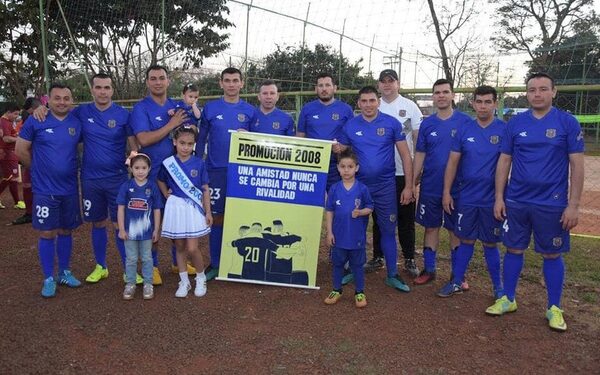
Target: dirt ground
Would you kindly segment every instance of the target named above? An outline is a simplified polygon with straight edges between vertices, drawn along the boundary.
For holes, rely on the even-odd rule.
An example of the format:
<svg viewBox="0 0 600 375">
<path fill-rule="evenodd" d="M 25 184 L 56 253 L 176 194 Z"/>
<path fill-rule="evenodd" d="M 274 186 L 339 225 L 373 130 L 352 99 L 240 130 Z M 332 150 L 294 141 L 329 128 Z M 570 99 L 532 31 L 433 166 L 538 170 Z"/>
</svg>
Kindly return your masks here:
<svg viewBox="0 0 600 375">
<path fill-rule="evenodd" d="M 278 373 L 437 374 L 505 373 L 509 374 L 600 373 L 600 320 L 597 307 L 574 299 L 568 287 L 563 301 L 569 330 L 565 333 L 551 332 L 544 318 L 545 290 L 539 283 L 522 280 L 518 292 L 519 311 L 500 318 L 487 317 L 483 311 L 492 302 L 489 280 L 480 272 L 470 272 L 471 291 L 445 300 L 433 295 L 448 277 L 448 260 L 441 259 L 438 280 L 432 285 L 415 288 L 408 294 L 399 293 L 383 285 L 384 271 L 366 275 L 366 292 L 369 305 L 361 311 L 354 307 L 352 286 L 346 287 L 343 299 L 335 306 L 326 306 L 323 302 L 331 286 L 331 270 L 323 247 L 318 267 L 318 284 L 322 290 L 309 290 L 260 286 L 214 281 L 209 283 L 207 296 L 200 298 L 175 299 L 174 295 L 178 277 L 169 272 L 169 251 L 161 251 L 164 285 L 155 289 L 155 300 L 142 301 L 140 288 L 134 301 L 122 301 L 122 271 L 111 238 L 109 252 L 109 278 L 96 285 L 85 285 L 78 289 L 59 288 L 56 298 L 45 300 L 39 296 L 42 277 L 37 257 L 36 236 L 29 226 L 4 226 L 23 212 L 11 208 L 0 211 L 0 232 L 2 236 L 0 326 L 0 374 L 103 374 L 126 373 L 139 374 L 176 372 L 184 374 L 213 373 L 250 374 Z M 82 281 L 94 265 L 89 238 L 90 226 L 84 225 L 74 235 L 75 248 L 71 268 Z"/>
</svg>

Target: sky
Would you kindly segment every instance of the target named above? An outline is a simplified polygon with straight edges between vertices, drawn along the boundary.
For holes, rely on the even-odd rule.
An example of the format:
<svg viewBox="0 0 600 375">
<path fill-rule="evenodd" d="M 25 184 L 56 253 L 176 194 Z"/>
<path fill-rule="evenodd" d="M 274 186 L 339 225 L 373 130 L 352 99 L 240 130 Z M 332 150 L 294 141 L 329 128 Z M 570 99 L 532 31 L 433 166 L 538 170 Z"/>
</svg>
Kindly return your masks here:
<svg viewBox="0 0 600 375">
<path fill-rule="evenodd" d="M 419 88 L 430 87 L 431 83 L 442 76 L 438 60 L 432 61 L 437 53 L 437 42 L 426 1 L 406 0 L 332 0 L 324 1 L 292 0 L 231 0 L 226 3 L 231 13 L 226 17 L 236 25 L 228 30 L 230 47 L 219 55 L 205 61 L 204 66 L 207 70 L 217 72 L 221 70 L 231 62 L 238 66 L 245 60 L 247 36 L 247 52 L 249 61 L 256 61 L 274 51 L 277 46 L 301 46 L 304 31 L 306 45 L 311 48 L 318 43 L 331 44 L 336 50 L 340 49 L 340 34 L 349 37 L 342 40 L 342 53 L 353 62 L 362 58 L 363 74 L 370 70 L 376 73 L 390 66 L 385 64 L 402 48 L 402 62 L 400 68 L 401 84 L 403 88 Z M 481 6 L 472 24 L 464 27 L 456 40 L 463 40 L 467 32 L 477 36 L 478 46 L 469 50 L 471 54 L 482 53 L 491 58 L 496 66 L 490 80 L 492 84 L 511 86 L 521 85 L 526 71 L 524 63 L 528 56 L 520 53 L 500 54 L 489 39 L 498 29 L 494 24 L 493 7 L 484 0 L 477 1 Z M 436 0 L 436 6 L 451 5 L 453 0 Z M 593 7 L 600 13 L 599 0 Z M 306 18 L 312 25 L 303 26 Z M 248 14 L 248 6 L 251 2 L 252 6 Z M 397 64 L 393 67 L 398 70 Z"/>
</svg>

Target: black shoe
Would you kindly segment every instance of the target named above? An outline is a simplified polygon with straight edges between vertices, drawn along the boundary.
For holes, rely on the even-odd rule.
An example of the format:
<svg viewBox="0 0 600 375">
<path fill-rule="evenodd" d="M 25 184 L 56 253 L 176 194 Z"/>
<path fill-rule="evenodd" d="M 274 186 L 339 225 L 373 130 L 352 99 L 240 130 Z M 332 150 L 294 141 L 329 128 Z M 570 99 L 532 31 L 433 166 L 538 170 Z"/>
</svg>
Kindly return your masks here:
<svg viewBox="0 0 600 375">
<path fill-rule="evenodd" d="M 32 216 L 28 214 L 25 214 L 20 217 L 12 221 L 12 225 L 16 225 L 27 224 L 32 222 Z"/>
<path fill-rule="evenodd" d="M 420 271 L 419 270 L 414 259 L 405 259 L 404 263 L 405 267 L 405 269 L 411 276 L 415 277 L 419 276 Z"/>
<path fill-rule="evenodd" d="M 365 263 L 364 268 L 364 269 L 366 273 L 370 273 L 375 271 L 384 267 L 384 259 L 381 257 L 377 257 L 372 259 Z"/>
</svg>

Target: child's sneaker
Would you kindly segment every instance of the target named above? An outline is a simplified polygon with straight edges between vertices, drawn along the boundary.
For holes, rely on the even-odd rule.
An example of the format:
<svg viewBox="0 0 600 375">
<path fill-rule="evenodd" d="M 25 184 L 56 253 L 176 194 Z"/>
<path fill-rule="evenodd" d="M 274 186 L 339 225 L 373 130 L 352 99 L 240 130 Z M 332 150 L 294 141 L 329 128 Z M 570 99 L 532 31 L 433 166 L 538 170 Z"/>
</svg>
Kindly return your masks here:
<svg viewBox="0 0 600 375">
<path fill-rule="evenodd" d="M 342 294 L 339 292 L 334 290 L 332 291 L 331 291 L 327 298 L 324 300 L 325 304 L 331 305 L 337 303 L 341 297 Z"/>
<path fill-rule="evenodd" d="M 56 282 L 52 276 L 51 276 L 44 280 L 42 289 L 41 294 L 44 298 L 50 298 L 55 296 L 56 292 Z"/>
<path fill-rule="evenodd" d="M 153 267 L 153 285 L 157 286 L 162 285 L 163 282 L 162 279 L 159 269 L 157 267 Z M 142 281 L 143 283 L 143 280 Z"/>
<path fill-rule="evenodd" d="M 136 289 L 136 285 L 134 284 L 126 284 L 124 290 L 123 295 L 123 299 L 126 300 L 132 300 L 134 297 Z"/>
<path fill-rule="evenodd" d="M 206 282 L 206 278 L 196 278 L 196 286 L 194 291 L 194 295 L 197 297 L 201 297 L 205 295 L 207 291 Z"/>
<path fill-rule="evenodd" d="M 550 328 L 557 331 L 563 332 L 567 330 L 567 325 L 563 317 L 563 310 L 553 304 L 546 312 L 546 317 L 549 323 Z"/>
<path fill-rule="evenodd" d="M 359 293 L 355 294 L 355 304 L 357 308 L 362 308 L 366 306 L 367 306 L 367 302 L 366 297 L 364 293 Z"/>
<path fill-rule="evenodd" d="M 179 298 L 183 298 L 187 297 L 189 290 L 191 290 L 191 286 L 190 284 L 183 281 L 179 281 L 179 286 L 175 294 L 176 297 Z"/>
<path fill-rule="evenodd" d="M 153 299 L 154 295 L 153 289 L 153 285 L 148 283 L 143 285 L 143 299 L 148 300 Z"/>
<path fill-rule="evenodd" d="M 77 279 L 74 276 L 70 270 L 64 270 L 59 273 L 58 278 L 58 283 L 62 285 L 65 285 L 71 288 L 77 288 L 77 287 L 81 286 L 81 282 Z"/>
</svg>

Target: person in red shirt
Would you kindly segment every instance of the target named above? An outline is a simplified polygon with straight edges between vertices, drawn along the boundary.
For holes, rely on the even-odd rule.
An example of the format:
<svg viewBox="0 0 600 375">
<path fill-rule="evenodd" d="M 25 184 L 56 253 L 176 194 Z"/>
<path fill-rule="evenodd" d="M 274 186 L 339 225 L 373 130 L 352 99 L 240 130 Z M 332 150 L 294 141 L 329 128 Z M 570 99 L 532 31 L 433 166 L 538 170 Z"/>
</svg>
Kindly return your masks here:
<svg viewBox="0 0 600 375">
<path fill-rule="evenodd" d="M 3 177 L 0 183 L 0 196 L 8 186 L 13 199 L 15 208 L 24 209 L 26 204 L 19 199 L 18 188 L 18 180 L 19 174 L 18 163 L 18 159 L 15 152 L 15 143 L 17 138 L 16 121 L 20 114 L 20 107 L 14 103 L 10 103 L 6 106 L 6 110 L 0 119 L 0 149 L 3 149 L 0 153 L 0 167 Z M 0 209 L 5 207 L 0 202 Z"/>
</svg>

